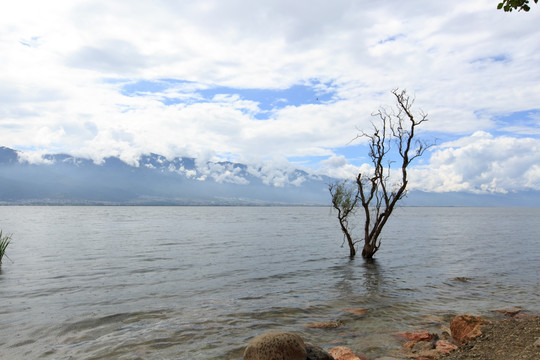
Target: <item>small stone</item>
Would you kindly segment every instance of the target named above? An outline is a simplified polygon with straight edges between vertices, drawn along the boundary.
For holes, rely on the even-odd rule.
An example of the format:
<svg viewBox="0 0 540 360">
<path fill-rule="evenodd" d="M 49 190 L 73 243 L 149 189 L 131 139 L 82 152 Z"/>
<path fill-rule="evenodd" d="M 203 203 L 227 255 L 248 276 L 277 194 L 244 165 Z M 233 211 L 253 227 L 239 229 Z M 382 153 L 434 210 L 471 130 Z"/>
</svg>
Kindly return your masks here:
<svg viewBox="0 0 540 360">
<path fill-rule="evenodd" d="M 351 313 L 358 316 L 362 316 L 369 312 L 372 309 L 366 308 L 344 308 L 343 311 Z"/>
<path fill-rule="evenodd" d="M 431 334 L 426 330 L 414 330 L 416 331 L 408 332 L 399 332 L 394 334 L 393 336 L 398 339 L 410 341 L 430 341 L 434 339 L 436 335 L 435 334 Z"/>
<path fill-rule="evenodd" d="M 533 318 L 536 316 L 534 315 L 533 315 L 525 313 L 519 313 L 513 317 L 515 318 L 513 319 L 519 320 L 523 320 Z"/>
<path fill-rule="evenodd" d="M 310 344 L 306 344 L 307 358 L 306 360 L 335 360 L 331 355 L 320 347 L 315 345 Z"/>
<path fill-rule="evenodd" d="M 436 350 L 440 352 L 440 353 L 447 354 L 453 351 L 458 349 L 458 346 L 457 346 L 446 340 L 438 340 L 435 345 L 436 346 Z"/>
<path fill-rule="evenodd" d="M 538 338 L 537 338 L 534 344 L 534 347 L 539 348 L 540 348 L 540 337 Z"/>
<path fill-rule="evenodd" d="M 358 354 L 356 354 L 349 348 L 345 346 L 339 346 L 333 348 L 329 350 L 329 354 L 336 360 L 369 360 L 366 356 Z"/>
<path fill-rule="evenodd" d="M 342 322 L 338 321 L 330 321 L 326 322 L 321 322 L 313 323 L 305 325 L 306 328 L 319 328 L 328 329 L 337 328 L 341 326 L 342 324 Z"/>
<path fill-rule="evenodd" d="M 257 336 L 250 341 L 244 352 L 243 356 L 244 360 L 280 360 L 284 359 L 295 360 L 306 360 L 307 356 L 307 351 L 304 343 L 301 337 L 293 333 L 281 332 L 275 332 L 273 333 L 267 333 Z"/>
<path fill-rule="evenodd" d="M 402 345 L 403 349 L 405 349 L 407 351 L 412 351 L 413 346 L 418 342 L 415 340 L 410 340 L 412 341 L 408 341 Z"/>
<path fill-rule="evenodd" d="M 522 311 L 522 309 L 517 307 L 507 307 L 509 308 L 495 309 L 490 310 L 490 312 L 493 312 L 501 314 L 505 316 L 515 317 L 513 316 L 515 316 Z"/>
</svg>

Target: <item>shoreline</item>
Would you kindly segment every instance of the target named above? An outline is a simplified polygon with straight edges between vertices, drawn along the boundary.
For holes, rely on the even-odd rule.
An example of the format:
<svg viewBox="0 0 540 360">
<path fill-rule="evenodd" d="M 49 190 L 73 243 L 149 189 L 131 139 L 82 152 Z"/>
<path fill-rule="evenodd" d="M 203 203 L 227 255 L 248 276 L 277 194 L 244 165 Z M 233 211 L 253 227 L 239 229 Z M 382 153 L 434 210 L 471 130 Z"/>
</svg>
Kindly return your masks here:
<svg viewBox="0 0 540 360">
<path fill-rule="evenodd" d="M 510 307 L 501 309 L 487 310 L 492 316 L 457 315 L 448 322 L 440 323 L 438 332 L 432 333 L 420 327 L 411 330 L 394 334 L 394 338 L 402 340 L 402 346 L 393 350 L 384 356 L 373 358 L 361 353 L 355 355 L 357 357 L 334 357 L 335 360 L 402 360 L 406 359 L 429 360 L 467 360 L 471 359 L 482 360 L 540 360 L 540 315 L 523 312 L 521 308 Z M 465 325 L 464 335 L 458 333 L 462 331 L 453 323 L 455 319 L 469 317 L 473 319 L 471 323 Z M 478 321 L 478 325 L 471 325 L 474 321 Z M 472 334 L 469 339 L 468 334 Z"/>
<path fill-rule="evenodd" d="M 513 317 L 503 318 L 492 322 L 483 326 L 481 335 L 450 353 L 438 358 L 442 360 L 464 360 L 468 359 L 489 360 L 499 360 L 514 359 L 531 360 L 540 359 L 540 316 L 536 315 L 526 315 L 521 318 Z"/>
<path fill-rule="evenodd" d="M 338 345 L 322 348 L 317 344 L 301 338 L 302 345 L 307 349 L 307 360 L 401 360 L 409 359 L 426 360 L 466 360 L 470 359 L 485 360 L 535 360 L 540 359 L 540 316 L 522 312 L 522 308 L 512 308 L 489 310 L 494 316 L 477 316 L 464 314 L 455 316 L 448 321 L 438 322 L 437 330 L 433 332 L 434 326 L 422 327 L 412 327 L 409 331 L 393 332 L 392 337 L 397 340 L 397 347 L 376 355 L 370 354 L 369 348 L 353 350 L 346 345 Z M 270 342 L 276 342 L 274 337 L 291 336 L 298 336 L 294 333 L 280 332 L 268 332 L 257 336 L 259 344 L 266 336 Z M 309 323 L 308 328 L 330 329 L 339 327 L 338 322 Z M 367 309 L 353 309 L 361 316 L 370 311 Z M 266 359 L 264 356 L 253 358 L 244 354 L 243 360 Z M 283 350 L 283 346 L 279 346 L 271 352 L 273 356 Z M 246 349 L 250 348 L 251 354 L 256 351 L 251 340 Z"/>
</svg>

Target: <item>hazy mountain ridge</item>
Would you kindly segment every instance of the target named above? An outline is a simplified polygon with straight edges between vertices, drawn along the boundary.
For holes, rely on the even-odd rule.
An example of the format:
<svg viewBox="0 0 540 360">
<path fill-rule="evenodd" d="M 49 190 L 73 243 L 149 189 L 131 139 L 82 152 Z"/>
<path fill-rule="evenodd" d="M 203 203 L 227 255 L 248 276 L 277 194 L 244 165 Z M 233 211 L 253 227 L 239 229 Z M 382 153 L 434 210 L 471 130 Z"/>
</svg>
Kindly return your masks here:
<svg viewBox="0 0 540 360">
<path fill-rule="evenodd" d="M 23 160 L 17 151 L 0 146 L 0 203 L 9 204 L 125 204 L 216 205 L 320 205 L 329 203 L 327 185 L 332 179 L 315 175 L 299 170 L 286 170 L 272 169 L 273 173 L 242 164 L 227 162 L 208 162 L 202 163 L 192 158 L 175 158 L 171 160 L 157 154 L 142 155 L 137 166 L 132 166 L 115 157 L 106 158 L 100 165 L 89 159 L 79 158 L 64 154 L 50 154 L 43 156 L 43 163 L 33 163 Z"/>
</svg>

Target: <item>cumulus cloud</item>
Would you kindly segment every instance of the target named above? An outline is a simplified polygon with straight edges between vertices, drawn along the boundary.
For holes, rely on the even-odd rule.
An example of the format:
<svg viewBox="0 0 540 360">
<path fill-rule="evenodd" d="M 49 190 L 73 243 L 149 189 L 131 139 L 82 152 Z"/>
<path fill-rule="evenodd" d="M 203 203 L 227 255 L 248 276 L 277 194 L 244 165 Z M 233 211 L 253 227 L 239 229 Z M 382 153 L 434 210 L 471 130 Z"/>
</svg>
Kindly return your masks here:
<svg viewBox="0 0 540 360">
<path fill-rule="evenodd" d="M 370 113 L 382 105 L 394 103 L 388 91 L 400 85 L 416 97 L 416 106 L 429 114 L 429 120 L 419 134 L 439 137 L 447 147 L 438 147 L 429 163 L 417 168 L 419 188 L 502 192 L 512 188 L 538 188 L 538 169 L 501 154 L 491 159 L 482 152 L 496 150 L 494 143 L 511 147 L 524 144 L 523 134 L 533 143 L 538 136 L 538 99 L 533 95 L 540 93 L 540 75 L 534 66 L 540 59 L 540 46 L 535 33 L 540 16 L 540 11 L 508 14 L 498 11 L 491 0 L 458 3 L 417 0 L 412 3 L 395 0 L 380 2 L 338 0 L 331 2 L 265 0 L 253 2 L 243 0 L 134 2 L 130 1 L 57 1 L 54 6 L 37 0 L 22 0 L 6 6 L 0 14 L 0 126 L 2 145 L 20 149 L 35 148 L 87 157 L 99 162 L 108 156 L 117 156 L 130 164 L 136 164 L 141 154 L 155 152 L 171 158 L 177 156 L 202 157 L 201 165 L 209 158 L 263 164 L 249 167 L 271 184 L 283 184 L 291 180 L 290 173 L 274 169 L 272 158 L 288 159 L 315 156 L 328 159 L 318 164 L 317 174 L 352 178 L 363 165 L 347 157 L 338 157 L 336 149 L 345 149 L 358 130 L 370 127 Z M 297 85 L 313 89 L 313 99 L 294 100 L 278 96 L 270 100 L 251 98 L 241 91 L 251 89 L 285 91 Z M 221 181 L 239 182 L 237 169 L 215 169 Z M 529 111 L 528 121 L 499 122 L 501 116 Z M 205 90 L 220 88 L 225 90 L 207 97 Z M 491 139 L 479 139 L 481 132 L 495 134 Z M 160 83 L 159 89 L 147 89 L 144 85 Z M 198 176 L 212 177 L 210 169 Z M 467 138 L 476 140 L 475 146 L 466 142 Z"/>
<path fill-rule="evenodd" d="M 507 136 L 495 137 L 486 132 L 479 131 L 470 136 L 443 144 L 436 149 L 431 156 L 429 165 L 417 168 L 411 173 L 411 187 L 419 190 L 440 192 L 453 191 L 468 191 L 478 193 L 503 193 L 526 190 L 539 190 L 539 180 L 538 165 L 540 161 L 540 139 L 511 137 Z"/>
</svg>

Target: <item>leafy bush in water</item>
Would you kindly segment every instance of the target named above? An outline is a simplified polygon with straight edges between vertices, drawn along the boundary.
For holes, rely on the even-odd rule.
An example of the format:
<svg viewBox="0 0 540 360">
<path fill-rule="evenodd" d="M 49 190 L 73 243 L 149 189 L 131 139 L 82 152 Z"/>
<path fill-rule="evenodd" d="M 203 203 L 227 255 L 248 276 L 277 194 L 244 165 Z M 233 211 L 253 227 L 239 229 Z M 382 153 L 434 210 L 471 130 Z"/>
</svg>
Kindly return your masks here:
<svg viewBox="0 0 540 360">
<path fill-rule="evenodd" d="M 0 264 L 2 263 L 2 259 L 5 254 L 6 249 L 8 245 L 9 245 L 11 240 L 11 236 L 9 235 L 7 235 L 3 236 L 1 229 L 0 231 Z"/>
</svg>

